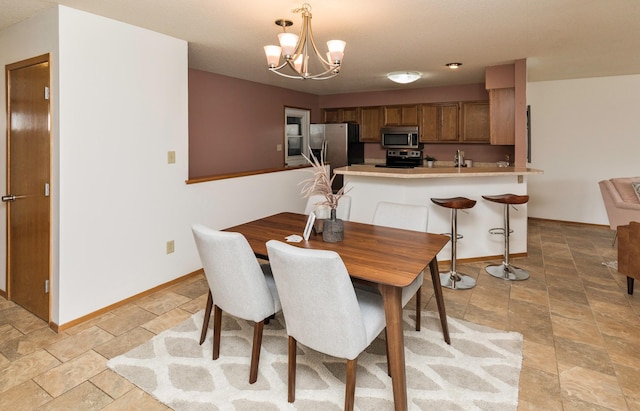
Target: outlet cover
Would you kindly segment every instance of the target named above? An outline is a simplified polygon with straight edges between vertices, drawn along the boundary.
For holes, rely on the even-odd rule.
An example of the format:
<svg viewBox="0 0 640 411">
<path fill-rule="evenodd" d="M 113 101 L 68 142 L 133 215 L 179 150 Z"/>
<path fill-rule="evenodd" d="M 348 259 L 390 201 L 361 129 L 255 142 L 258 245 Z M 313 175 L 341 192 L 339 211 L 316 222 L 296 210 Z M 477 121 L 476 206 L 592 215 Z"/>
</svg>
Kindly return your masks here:
<svg viewBox="0 0 640 411">
<path fill-rule="evenodd" d="M 169 254 L 173 253 L 174 251 L 174 240 L 170 240 L 172 241 L 167 241 L 166 246 L 166 253 Z"/>
</svg>

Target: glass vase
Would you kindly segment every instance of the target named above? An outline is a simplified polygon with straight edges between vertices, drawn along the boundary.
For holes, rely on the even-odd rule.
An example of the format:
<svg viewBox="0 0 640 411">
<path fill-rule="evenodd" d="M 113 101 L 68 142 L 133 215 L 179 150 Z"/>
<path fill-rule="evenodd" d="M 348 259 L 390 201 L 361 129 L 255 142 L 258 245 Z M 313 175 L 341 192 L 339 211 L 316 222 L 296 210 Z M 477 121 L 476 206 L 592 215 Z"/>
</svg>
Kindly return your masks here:
<svg viewBox="0 0 640 411">
<path fill-rule="evenodd" d="M 338 242 L 344 240 L 344 224 L 342 220 L 336 218 L 336 209 L 332 208 L 330 218 L 324 221 L 323 229 L 322 233 L 323 241 L 328 242 Z"/>
</svg>

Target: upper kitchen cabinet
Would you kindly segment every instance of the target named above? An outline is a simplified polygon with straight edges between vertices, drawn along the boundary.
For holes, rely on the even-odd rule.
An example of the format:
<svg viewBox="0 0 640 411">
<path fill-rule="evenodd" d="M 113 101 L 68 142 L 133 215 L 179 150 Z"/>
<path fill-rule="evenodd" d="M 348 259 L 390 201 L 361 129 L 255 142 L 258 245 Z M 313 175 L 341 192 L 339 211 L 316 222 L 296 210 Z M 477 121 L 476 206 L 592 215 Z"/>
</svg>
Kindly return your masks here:
<svg viewBox="0 0 640 411">
<path fill-rule="evenodd" d="M 456 103 L 452 103 L 448 104 L 440 104 L 441 116 L 441 124 L 439 140 L 446 142 L 450 141 L 455 142 L 459 140 L 459 105 Z"/>
<path fill-rule="evenodd" d="M 420 142 L 424 143 L 445 142 L 459 142 L 459 107 L 458 103 L 443 103 L 439 104 L 422 104 L 419 111 L 420 113 L 419 125 L 420 131 Z"/>
<path fill-rule="evenodd" d="M 323 123 L 334 123 L 355 122 L 359 122 L 359 117 L 360 107 L 351 107 L 349 108 L 331 108 L 323 110 Z"/>
<path fill-rule="evenodd" d="M 515 88 L 497 88 L 489 90 L 490 104 L 490 142 L 494 145 L 515 145 Z"/>
<path fill-rule="evenodd" d="M 370 142 L 379 143 L 381 140 L 380 130 L 383 124 L 383 111 L 381 107 L 377 106 L 373 106 L 369 107 L 361 107 L 360 110 L 359 122 L 360 130 L 360 142 Z"/>
<path fill-rule="evenodd" d="M 460 122 L 461 126 L 460 141 L 470 143 L 489 143 L 490 139 L 489 102 L 485 101 L 473 101 L 469 102 L 460 102 L 460 108 L 461 117 Z"/>
<path fill-rule="evenodd" d="M 399 105 L 397 106 L 386 106 L 383 108 L 384 114 L 384 126 L 418 126 L 418 105 Z"/>
</svg>

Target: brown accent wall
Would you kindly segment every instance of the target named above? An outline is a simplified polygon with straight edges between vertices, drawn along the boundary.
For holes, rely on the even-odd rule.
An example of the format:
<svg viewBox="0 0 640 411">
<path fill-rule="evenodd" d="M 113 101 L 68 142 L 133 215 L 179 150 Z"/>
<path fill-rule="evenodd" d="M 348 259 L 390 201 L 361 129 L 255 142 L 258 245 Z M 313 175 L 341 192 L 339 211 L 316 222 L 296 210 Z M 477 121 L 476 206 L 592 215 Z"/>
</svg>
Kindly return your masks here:
<svg viewBox="0 0 640 411">
<path fill-rule="evenodd" d="M 312 122 L 321 122 L 321 109 L 335 107 L 349 107 L 458 101 L 489 100 L 485 84 L 478 84 L 381 91 L 318 96 L 197 70 L 189 69 L 189 178 L 194 179 L 216 175 L 284 167 L 284 153 L 276 151 L 276 145 L 284 143 L 284 106 L 310 109 Z M 439 160 L 452 161 L 456 148 L 464 149 L 466 157 L 478 162 L 493 162 L 503 160 L 507 154 L 514 159 L 514 146 L 492 146 L 485 144 L 425 144 L 424 152 L 434 156 Z M 366 143 L 365 148 L 365 159 L 384 161 L 386 151 L 377 143 Z M 519 72 L 518 81 L 522 80 Z"/>
<path fill-rule="evenodd" d="M 310 109 L 312 113 L 312 121 L 319 119 L 318 96 L 233 78 L 198 70 L 189 69 L 189 179 L 220 174 L 284 167 L 284 151 L 276 151 L 276 145 L 284 143 L 284 106 Z"/>
</svg>

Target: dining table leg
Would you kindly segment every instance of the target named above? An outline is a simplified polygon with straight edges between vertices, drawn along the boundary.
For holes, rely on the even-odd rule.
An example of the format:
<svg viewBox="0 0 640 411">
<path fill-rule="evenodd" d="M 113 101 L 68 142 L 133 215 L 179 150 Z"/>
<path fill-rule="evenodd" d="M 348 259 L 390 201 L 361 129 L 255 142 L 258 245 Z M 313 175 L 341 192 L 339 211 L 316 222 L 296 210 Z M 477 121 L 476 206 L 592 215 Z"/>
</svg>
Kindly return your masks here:
<svg viewBox="0 0 640 411">
<path fill-rule="evenodd" d="M 429 262 L 429 264 L 433 286 L 438 309 L 440 319 L 445 342 L 450 345 L 451 344 L 449 332 L 444 299 L 441 284 L 438 265 L 436 256 Z"/>
<path fill-rule="evenodd" d="M 395 411 L 407 411 L 407 399 L 406 378 L 402 313 L 402 288 L 389 285 L 379 284 L 379 289 L 383 299 L 384 303 L 386 322 L 386 330 L 388 354 L 388 366 L 392 381 Z"/>
</svg>

